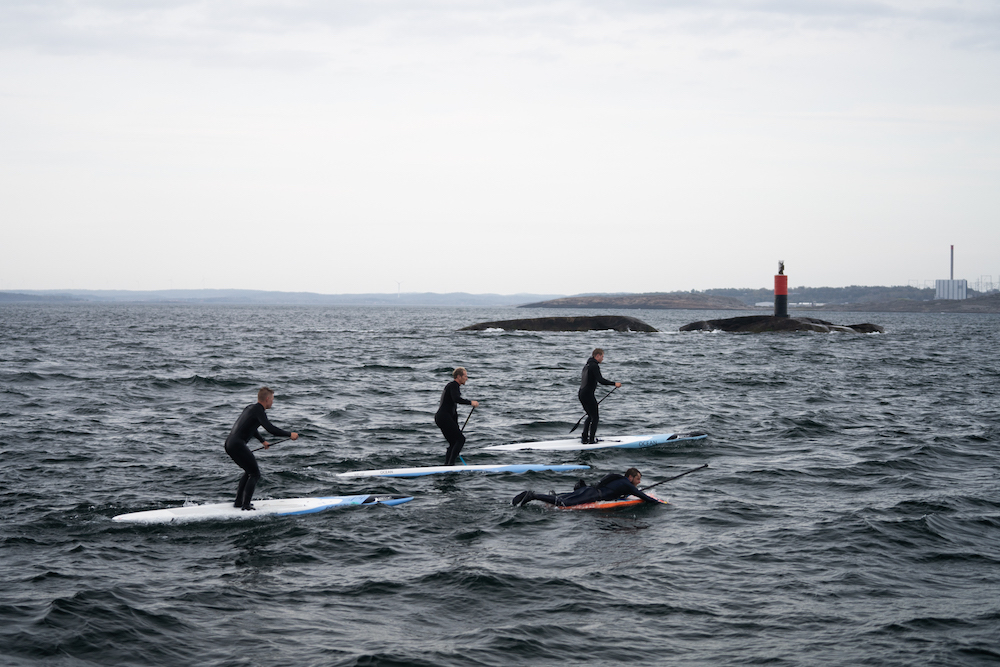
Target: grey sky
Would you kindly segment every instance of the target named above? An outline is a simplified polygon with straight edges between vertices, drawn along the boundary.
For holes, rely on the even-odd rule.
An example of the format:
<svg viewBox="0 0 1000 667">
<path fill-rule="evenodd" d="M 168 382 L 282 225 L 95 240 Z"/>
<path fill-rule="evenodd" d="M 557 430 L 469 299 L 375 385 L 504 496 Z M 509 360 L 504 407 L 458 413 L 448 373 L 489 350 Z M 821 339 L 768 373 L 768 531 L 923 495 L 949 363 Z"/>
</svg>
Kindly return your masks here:
<svg viewBox="0 0 1000 667">
<path fill-rule="evenodd" d="M 92 289 L 243 288 L 341 292 L 431 291 L 514 292 L 655 291 L 767 285 L 779 259 L 785 259 L 793 285 L 896 284 L 947 277 L 949 244 L 956 244 L 956 278 L 1000 277 L 1000 5 L 994 2 L 369 2 L 10 2 L 0 3 L 0 223 L 5 257 L 0 266 L 0 289 L 88 288 Z"/>
</svg>

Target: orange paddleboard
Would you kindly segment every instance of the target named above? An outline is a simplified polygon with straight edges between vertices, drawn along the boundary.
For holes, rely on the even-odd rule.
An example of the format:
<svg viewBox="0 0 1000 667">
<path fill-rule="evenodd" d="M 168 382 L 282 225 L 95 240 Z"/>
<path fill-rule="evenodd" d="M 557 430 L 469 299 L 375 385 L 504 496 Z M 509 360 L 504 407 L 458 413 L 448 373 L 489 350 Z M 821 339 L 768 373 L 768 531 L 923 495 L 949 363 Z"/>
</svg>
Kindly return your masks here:
<svg viewBox="0 0 1000 667">
<path fill-rule="evenodd" d="M 622 508 L 645 504 L 646 502 L 634 496 L 629 496 L 623 499 L 599 501 L 577 505 L 569 506 L 562 506 L 548 505 L 561 510 L 616 510 Z M 648 493 L 649 496 L 657 499 L 660 504 L 669 504 L 668 500 L 659 499 L 653 493 Z"/>
</svg>

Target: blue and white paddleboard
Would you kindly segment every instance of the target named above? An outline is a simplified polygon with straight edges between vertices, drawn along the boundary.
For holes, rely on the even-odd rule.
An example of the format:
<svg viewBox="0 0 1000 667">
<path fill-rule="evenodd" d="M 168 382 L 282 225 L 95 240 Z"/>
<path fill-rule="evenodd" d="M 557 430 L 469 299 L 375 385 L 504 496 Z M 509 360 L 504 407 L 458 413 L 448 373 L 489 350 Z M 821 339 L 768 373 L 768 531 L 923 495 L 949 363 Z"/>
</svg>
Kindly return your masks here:
<svg viewBox="0 0 1000 667">
<path fill-rule="evenodd" d="M 596 444 L 582 444 L 580 438 L 533 442 L 529 442 L 487 446 L 482 449 L 507 451 L 524 450 L 569 451 L 614 448 L 627 449 L 651 447 L 662 444 L 698 440 L 706 438 L 708 434 L 700 433 L 683 434 L 667 433 L 662 434 L 623 436 L 614 436 L 603 438 L 599 438 Z"/>
<path fill-rule="evenodd" d="M 413 496 L 393 495 L 366 495 L 258 500 L 253 501 L 254 511 L 247 511 L 234 507 L 232 503 L 225 503 L 188 506 L 123 514 L 113 517 L 113 521 L 120 522 L 153 523 L 167 523 L 175 521 L 190 521 L 214 519 L 245 519 L 268 515 L 288 516 L 314 513 L 333 508 L 357 505 L 396 505 L 413 500 Z"/>
<path fill-rule="evenodd" d="M 458 465 L 366 470 L 339 473 L 337 477 L 362 477 L 369 476 L 392 477 L 411 477 L 458 472 L 480 472 L 495 473 L 506 472 L 515 473 L 547 471 L 563 471 L 589 469 L 588 465 L 559 464 L 555 465 L 538 464 L 532 465 L 509 465 Z"/>
</svg>

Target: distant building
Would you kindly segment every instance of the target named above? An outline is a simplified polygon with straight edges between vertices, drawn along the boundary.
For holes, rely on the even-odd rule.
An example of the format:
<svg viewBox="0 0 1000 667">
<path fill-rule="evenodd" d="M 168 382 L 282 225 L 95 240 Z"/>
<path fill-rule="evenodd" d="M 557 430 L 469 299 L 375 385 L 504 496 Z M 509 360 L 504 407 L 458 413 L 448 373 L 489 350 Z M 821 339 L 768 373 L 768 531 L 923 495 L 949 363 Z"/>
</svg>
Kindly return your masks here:
<svg viewBox="0 0 1000 667">
<path fill-rule="evenodd" d="M 965 300 L 967 297 L 967 280 L 954 280 L 954 245 L 950 246 L 951 261 L 950 280 L 936 280 L 936 300 Z"/>
<path fill-rule="evenodd" d="M 936 290 L 935 299 L 942 300 L 963 300 L 967 298 L 967 280 L 936 280 Z"/>
</svg>

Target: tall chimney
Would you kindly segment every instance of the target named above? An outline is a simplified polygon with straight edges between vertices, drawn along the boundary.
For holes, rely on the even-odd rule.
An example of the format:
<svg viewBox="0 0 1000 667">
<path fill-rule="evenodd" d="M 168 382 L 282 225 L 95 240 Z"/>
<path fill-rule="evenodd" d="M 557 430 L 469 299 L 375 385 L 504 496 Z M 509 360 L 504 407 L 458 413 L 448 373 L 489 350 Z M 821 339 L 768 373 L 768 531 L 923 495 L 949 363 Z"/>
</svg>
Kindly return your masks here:
<svg viewBox="0 0 1000 667">
<path fill-rule="evenodd" d="M 954 281 L 954 245 L 951 245 L 951 264 L 950 279 Z"/>
</svg>

